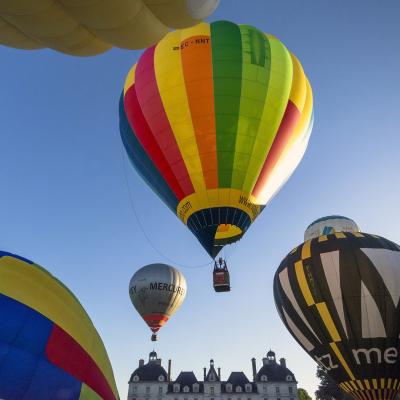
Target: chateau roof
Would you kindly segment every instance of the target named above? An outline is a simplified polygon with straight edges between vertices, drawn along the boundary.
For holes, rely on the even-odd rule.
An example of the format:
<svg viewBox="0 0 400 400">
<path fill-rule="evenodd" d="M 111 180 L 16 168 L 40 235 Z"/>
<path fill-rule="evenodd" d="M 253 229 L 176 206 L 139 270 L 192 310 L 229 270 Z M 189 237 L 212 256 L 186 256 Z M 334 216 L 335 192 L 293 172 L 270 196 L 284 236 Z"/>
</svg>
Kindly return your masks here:
<svg viewBox="0 0 400 400">
<path fill-rule="evenodd" d="M 257 374 L 256 380 L 261 382 L 261 378 L 264 374 L 266 376 L 268 381 L 287 381 L 287 376 L 291 377 L 292 381 L 297 381 L 294 375 L 288 368 L 276 363 L 272 363 L 263 365 Z"/>
<path fill-rule="evenodd" d="M 135 375 L 139 377 L 139 381 L 157 381 L 159 380 L 159 376 L 163 376 L 165 381 L 167 381 L 167 373 L 163 367 L 157 363 L 155 362 L 150 362 L 147 364 L 143 365 L 139 367 L 133 372 L 129 381 L 129 383 L 134 381 L 133 379 Z"/>
</svg>

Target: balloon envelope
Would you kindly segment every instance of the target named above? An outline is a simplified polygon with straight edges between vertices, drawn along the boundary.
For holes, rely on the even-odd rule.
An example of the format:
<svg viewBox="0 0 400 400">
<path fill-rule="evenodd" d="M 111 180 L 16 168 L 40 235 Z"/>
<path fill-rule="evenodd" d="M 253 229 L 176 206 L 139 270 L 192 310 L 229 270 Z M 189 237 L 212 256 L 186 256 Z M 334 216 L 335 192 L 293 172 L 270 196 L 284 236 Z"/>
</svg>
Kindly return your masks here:
<svg viewBox="0 0 400 400">
<path fill-rule="evenodd" d="M 358 226 L 352 219 L 342 216 L 333 215 L 320 218 L 311 223 L 307 228 L 304 235 L 304 241 L 310 240 L 316 237 L 323 235 L 331 234 L 337 232 L 361 232 Z"/>
<path fill-rule="evenodd" d="M 110 362 L 100 337 L 87 314 L 75 296 L 59 281 L 38 265 L 28 260 L 9 253 L 0 252 L 0 399 L 81 400 L 114 400 L 119 398 Z"/>
<path fill-rule="evenodd" d="M 237 25 L 225 20 L 209 24 L 203 23 L 191 28 L 171 32 L 155 46 L 148 48 L 128 74 L 120 106 L 120 132 L 127 152 L 136 170 L 167 205 L 193 233 L 211 256 L 215 257 L 223 246 L 239 240 L 266 204 L 287 180 L 301 160 L 307 146 L 313 122 L 312 90 L 300 64 L 279 40 L 248 25 Z"/>
<path fill-rule="evenodd" d="M 358 232 L 338 232 L 333 234 L 323 235 L 306 242 L 292 250 L 282 262 L 275 275 L 274 282 L 274 295 L 276 305 L 282 320 L 290 332 L 307 353 L 328 372 L 344 391 L 359 399 L 393 399 L 399 391 L 400 385 L 399 341 L 400 327 L 400 246 L 379 236 Z"/>
<path fill-rule="evenodd" d="M 109 49 L 113 46 L 131 49 L 145 48 L 158 41 L 172 28 L 181 28 L 194 25 L 206 18 L 218 7 L 219 0 L 169 0 L 165 1 L 143 0 L 105 0 L 99 1 L 77 0 L 1 0 L 0 5 L 0 44 L 21 49 L 37 49 L 47 47 L 65 53 L 80 56 L 85 56 L 99 54 Z"/>
<path fill-rule="evenodd" d="M 183 303 L 186 295 L 186 281 L 182 273 L 175 268 L 164 264 L 150 264 L 138 270 L 131 279 L 129 285 L 129 293 L 132 302 L 137 311 L 145 321 L 155 334 L 161 328 Z"/>
</svg>

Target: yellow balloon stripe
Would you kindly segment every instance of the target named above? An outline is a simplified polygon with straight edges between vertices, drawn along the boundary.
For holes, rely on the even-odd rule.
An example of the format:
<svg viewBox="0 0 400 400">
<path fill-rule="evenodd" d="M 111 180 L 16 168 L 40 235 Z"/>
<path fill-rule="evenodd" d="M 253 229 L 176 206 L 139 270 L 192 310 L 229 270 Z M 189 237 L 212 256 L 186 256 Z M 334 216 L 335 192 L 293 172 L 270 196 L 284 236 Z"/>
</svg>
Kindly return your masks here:
<svg viewBox="0 0 400 400">
<path fill-rule="evenodd" d="M 307 93 L 306 82 L 307 80 L 302 67 L 300 63 L 296 57 L 291 53 L 290 54 L 291 58 L 293 67 L 293 77 L 290 95 L 289 99 L 296 107 L 301 114 L 303 111 L 306 100 Z"/>
<path fill-rule="evenodd" d="M 267 35 L 270 44 L 271 54 L 270 80 L 263 111 L 256 139 L 242 190 L 245 192 L 251 193 L 273 142 L 286 108 L 289 97 L 291 86 L 293 69 L 290 54 L 284 45 L 276 39 Z"/>
<path fill-rule="evenodd" d="M 129 71 L 125 80 L 124 89 L 124 96 L 131 86 L 134 85 L 135 81 L 135 75 L 137 64 L 135 64 Z"/>
<path fill-rule="evenodd" d="M 103 344 L 90 319 L 78 301 L 67 288 L 41 267 L 35 264 L 31 265 L 23 261 L 8 256 L 0 257 L 0 293 L 21 302 L 51 320 L 71 336 L 91 357 L 105 376 L 115 395 L 117 390 L 114 384 L 114 376 Z"/>
<path fill-rule="evenodd" d="M 316 307 L 333 341 L 336 342 L 341 340 L 340 336 L 337 330 L 333 320 L 330 314 L 325 302 L 319 302 L 321 303 L 316 303 Z"/>
<path fill-rule="evenodd" d="M 201 162 L 198 149 L 185 87 L 185 83 L 183 74 L 180 49 L 181 41 L 181 34 L 178 30 L 168 34 L 156 47 L 154 57 L 154 62 L 157 85 L 163 105 L 166 114 L 180 151 L 194 188 L 196 192 L 205 193 L 205 184 Z M 207 208 L 207 197 L 203 197 L 203 207 Z"/>
<path fill-rule="evenodd" d="M 305 299 L 308 306 L 311 306 L 315 304 L 314 300 L 307 282 L 307 280 L 304 272 L 303 265 L 302 261 L 299 261 L 295 263 L 295 269 L 297 280 L 298 282 L 304 298 Z"/>
<path fill-rule="evenodd" d="M 194 193 L 182 199 L 177 208 L 177 216 L 186 224 L 189 217 L 196 212 L 205 208 L 204 207 L 203 198 L 208 196 L 209 206 L 210 208 L 215 207 L 230 207 L 237 208 L 245 212 L 249 216 L 252 222 L 258 215 L 261 211 L 260 205 L 256 204 L 254 196 L 249 195 L 239 190 L 222 188 L 223 189 L 211 189 L 204 193 Z"/>
</svg>

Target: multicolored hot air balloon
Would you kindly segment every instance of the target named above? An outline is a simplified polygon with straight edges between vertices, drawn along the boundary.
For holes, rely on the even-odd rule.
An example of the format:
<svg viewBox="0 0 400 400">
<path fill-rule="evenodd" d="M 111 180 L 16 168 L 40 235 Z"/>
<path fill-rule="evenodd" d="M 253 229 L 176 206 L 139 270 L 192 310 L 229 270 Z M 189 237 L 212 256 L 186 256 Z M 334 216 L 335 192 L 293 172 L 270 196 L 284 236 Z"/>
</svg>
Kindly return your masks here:
<svg viewBox="0 0 400 400">
<path fill-rule="evenodd" d="M 137 49 L 144 48 L 153 44 L 159 40 L 172 28 L 182 28 L 192 26 L 209 16 L 218 5 L 219 0 L 165 0 L 161 1 L 147 0 L 105 0 L 99 1 L 77 0 L 1 0 L 0 5 L 0 44 L 21 49 L 36 49 L 48 47 L 61 52 L 78 56 L 87 56 L 101 53 L 109 49 L 113 46 L 130 49 Z"/>
<path fill-rule="evenodd" d="M 120 128 L 122 139 L 133 166 L 148 184 L 193 233 L 211 257 L 215 257 L 224 246 L 240 239 L 268 202 L 292 174 L 306 150 L 313 122 L 313 105 L 311 88 L 299 62 L 278 39 L 251 26 L 220 21 L 209 24 L 202 23 L 192 28 L 171 32 L 155 46 L 148 48 L 128 74 L 120 105 Z"/>
<path fill-rule="evenodd" d="M 111 365 L 102 341 L 89 317 L 75 296 L 59 281 L 38 265 L 26 259 L 10 253 L 0 252 L 0 399 L 76 400 L 115 400 L 119 398 Z"/>
<path fill-rule="evenodd" d="M 355 229 L 351 231 L 338 231 L 336 226 L 334 233 L 317 236 L 293 249 L 282 262 L 275 275 L 274 282 L 274 295 L 277 308 L 282 320 L 290 332 L 307 353 L 339 384 L 342 389 L 358 400 L 394 399 L 400 390 L 400 303 L 400 246 L 382 237 L 360 232 L 354 222 Z"/>
<path fill-rule="evenodd" d="M 129 284 L 129 293 L 132 303 L 137 311 L 145 321 L 153 332 L 152 341 L 156 341 L 156 335 L 159 330 L 177 310 L 181 305 L 185 298 L 187 289 L 186 286 L 186 280 L 182 273 L 175 268 L 164 264 L 150 264 L 139 269 L 132 277 Z"/>
</svg>

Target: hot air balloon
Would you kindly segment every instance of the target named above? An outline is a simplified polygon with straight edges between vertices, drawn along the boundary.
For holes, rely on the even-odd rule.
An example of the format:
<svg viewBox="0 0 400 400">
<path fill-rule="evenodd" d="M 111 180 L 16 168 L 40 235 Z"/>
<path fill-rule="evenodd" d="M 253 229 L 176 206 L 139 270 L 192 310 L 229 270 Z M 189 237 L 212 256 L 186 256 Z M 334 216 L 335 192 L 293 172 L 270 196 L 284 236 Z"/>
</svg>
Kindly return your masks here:
<svg viewBox="0 0 400 400">
<path fill-rule="evenodd" d="M 356 223 L 352 219 L 342 216 L 336 215 L 332 215 L 326 217 L 320 218 L 311 223 L 307 228 L 304 235 L 304 241 L 310 240 L 313 238 L 323 235 L 331 234 L 337 232 L 360 232 L 360 230 Z"/>
<path fill-rule="evenodd" d="M 150 264 L 136 271 L 129 283 L 129 293 L 131 301 L 135 308 L 150 328 L 153 333 L 151 340 L 156 341 L 158 331 L 181 306 L 186 296 L 186 280 L 182 273 L 175 268 L 164 264 Z"/>
<path fill-rule="evenodd" d="M 274 277 L 274 294 L 276 306 L 282 320 L 289 331 L 303 348 L 340 386 L 346 392 L 356 399 L 368 400 L 377 399 L 394 399 L 400 390 L 399 336 L 400 332 L 400 246 L 386 239 L 375 235 L 359 232 L 357 225 L 353 222 L 355 230 L 351 231 L 339 231 L 337 224 L 334 232 L 327 235 L 316 236 L 293 249 L 282 262 Z"/>
<path fill-rule="evenodd" d="M 29 260 L 10 253 L 0 251 L 0 399 L 81 400 L 114 400 L 119 399 L 111 365 L 102 341 L 89 317 L 75 296 L 58 280 L 51 275 L 43 268 Z"/>
<path fill-rule="evenodd" d="M 172 28 L 182 28 L 194 25 L 206 18 L 218 7 L 219 0 L 169 0 L 165 1 L 143 0 L 107 0 L 99 1 L 77 0 L 1 0 L 0 5 L 0 44 L 21 49 L 36 49 L 48 47 L 61 52 L 77 56 L 87 56 L 101 53 L 109 49 L 113 46 L 130 49 L 137 49 L 144 48 L 153 44 L 159 40 Z"/>
<path fill-rule="evenodd" d="M 311 88 L 299 62 L 278 39 L 247 25 L 239 25 L 226 21 L 203 23 L 191 28 L 171 32 L 156 45 L 147 49 L 128 74 L 120 104 L 120 132 L 128 155 L 135 169 L 163 201 L 193 233 L 210 256 L 214 258 L 225 245 L 234 243 L 240 239 L 268 202 L 286 181 L 299 163 L 307 147 L 313 120 L 313 105 Z"/>
</svg>

